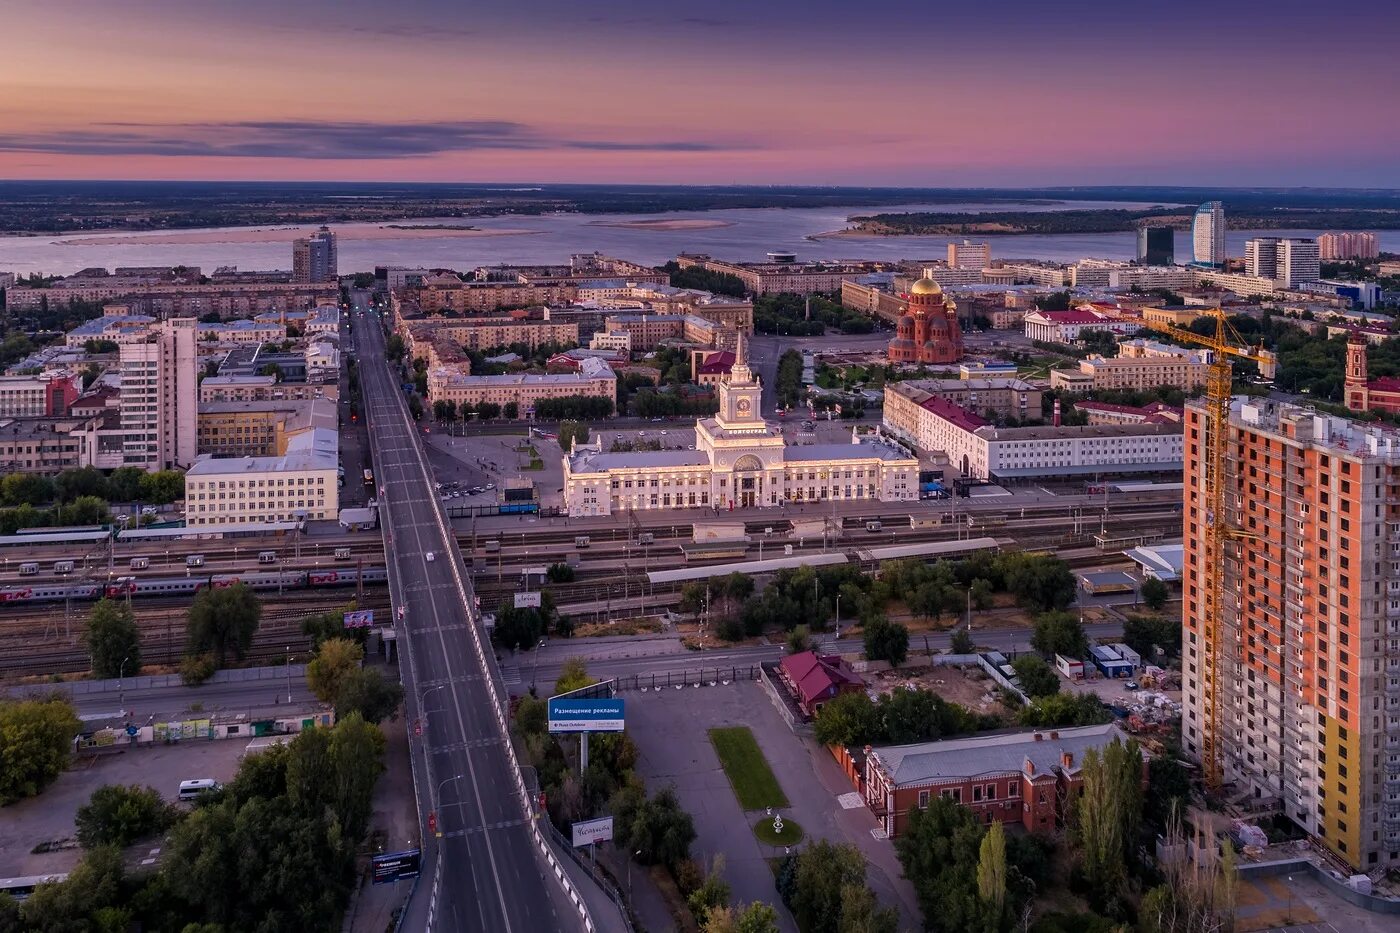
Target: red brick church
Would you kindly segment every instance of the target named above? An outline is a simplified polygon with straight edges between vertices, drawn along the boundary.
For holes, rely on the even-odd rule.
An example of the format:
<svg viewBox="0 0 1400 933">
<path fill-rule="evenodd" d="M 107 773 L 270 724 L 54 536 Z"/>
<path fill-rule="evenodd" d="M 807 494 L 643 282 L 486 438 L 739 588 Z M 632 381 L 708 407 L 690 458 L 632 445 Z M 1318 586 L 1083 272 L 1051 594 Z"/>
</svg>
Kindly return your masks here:
<svg viewBox="0 0 1400 933">
<path fill-rule="evenodd" d="M 1355 411 L 1377 411 L 1400 415 L 1400 377 L 1381 377 L 1368 381 L 1367 356 L 1367 341 L 1363 334 L 1353 331 L 1348 338 L 1344 390 L 1346 408 Z"/>
<path fill-rule="evenodd" d="M 963 355 L 962 337 L 956 315 L 957 305 L 944 295 L 940 286 L 930 278 L 924 277 L 915 282 L 908 297 L 908 311 L 898 321 L 895 338 L 888 345 L 888 357 L 891 362 L 904 363 L 945 364 L 959 361 Z"/>
</svg>

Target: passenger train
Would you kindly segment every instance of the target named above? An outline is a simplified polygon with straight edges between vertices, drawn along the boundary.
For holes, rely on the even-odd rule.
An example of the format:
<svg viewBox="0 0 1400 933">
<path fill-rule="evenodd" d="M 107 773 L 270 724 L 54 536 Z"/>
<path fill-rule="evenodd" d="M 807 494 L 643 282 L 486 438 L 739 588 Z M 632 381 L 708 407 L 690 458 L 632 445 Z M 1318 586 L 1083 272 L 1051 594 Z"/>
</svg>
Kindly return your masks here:
<svg viewBox="0 0 1400 933">
<path fill-rule="evenodd" d="M 301 571 L 277 571 L 215 574 L 184 577 L 163 577 L 141 578 L 127 576 L 103 583 L 69 583 L 7 584 L 0 587 L 0 604 L 25 604 L 71 600 L 95 600 L 100 598 L 157 597 L 191 594 L 207 587 L 227 587 L 241 582 L 257 591 L 350 586 L 363 582 L 369 584 L 387 582 L 386 568 L 370 567 Z"/>
</svg>

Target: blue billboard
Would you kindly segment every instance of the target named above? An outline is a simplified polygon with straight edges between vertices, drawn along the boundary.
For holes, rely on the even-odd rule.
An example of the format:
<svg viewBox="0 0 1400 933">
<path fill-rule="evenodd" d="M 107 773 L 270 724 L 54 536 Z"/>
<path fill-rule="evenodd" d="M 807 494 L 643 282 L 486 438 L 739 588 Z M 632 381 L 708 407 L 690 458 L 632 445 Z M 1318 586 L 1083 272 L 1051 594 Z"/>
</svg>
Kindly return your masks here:
<svg viewBox="0 0 1400 933">
<path fill-rule="evenodd" d="M 550 698 L 548 708 L 548 724 L 550 733 L 607 732 L 620 732 L 624 730 L 624 699 L 576 699 Z"/>
</svg>

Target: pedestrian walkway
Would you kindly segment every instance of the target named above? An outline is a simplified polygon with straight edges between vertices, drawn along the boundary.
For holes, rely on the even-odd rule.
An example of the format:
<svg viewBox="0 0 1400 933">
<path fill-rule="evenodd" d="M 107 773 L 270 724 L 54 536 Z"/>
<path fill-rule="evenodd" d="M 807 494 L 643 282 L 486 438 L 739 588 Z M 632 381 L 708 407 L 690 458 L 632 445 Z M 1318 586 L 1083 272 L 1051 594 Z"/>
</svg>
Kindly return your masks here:
<svg viewBox="0 0 1400 933">
<path fill-rule="evenodd" d="M 380 852 L 394 852 L 421 846 L 420 829 L 412 789 L 407 730 L 401 717 L 380 726 L 385 738 L 385 770 L 375 787 L 369 836 Z M 365 877 L 352 902 L 345 927 L 351 933 L 382 933 L 392 925 L 396 911 L 406 902 L 413 887 L 413 880 L 406 880 L 391 884 L 373 885 Z"/>
</svg>

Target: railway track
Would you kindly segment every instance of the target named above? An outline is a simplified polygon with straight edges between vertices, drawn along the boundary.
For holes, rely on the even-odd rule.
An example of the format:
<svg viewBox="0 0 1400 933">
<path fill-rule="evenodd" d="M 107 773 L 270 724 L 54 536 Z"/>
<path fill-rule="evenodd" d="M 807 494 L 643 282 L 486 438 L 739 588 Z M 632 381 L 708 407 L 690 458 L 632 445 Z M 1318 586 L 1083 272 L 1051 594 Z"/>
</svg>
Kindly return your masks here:
<svg viewBox="0 0 1400 933">
<path fill-rule="evenodd" d="M 0 678 L 88 671 L 90 658 L 83 644 L 86 611 L 66 614 L 61 611 L 20 612 L 0 620 Z M 246 659 L 251 661 L 283 659 L 289 646 L 294 655 L 310 651 L 310 641 L 302 632 L 302 622 L 311 615 L 336 609 L 355 599 L 353 591 L 334 594 L 308 594 L 264 604 L 262 619 Z M 147 664 L 176 664 L 184 653 L 188 599 L 184 605 L 153 608 L 133 604 L 141 639 L 142 657 Z M 389 610 L 388 592 L 381 588 L 367 591 L 356 605 L 387 614 Z M 327 595 L 339 595 L 342 599 L 327 599 Z"/>
</svg>

